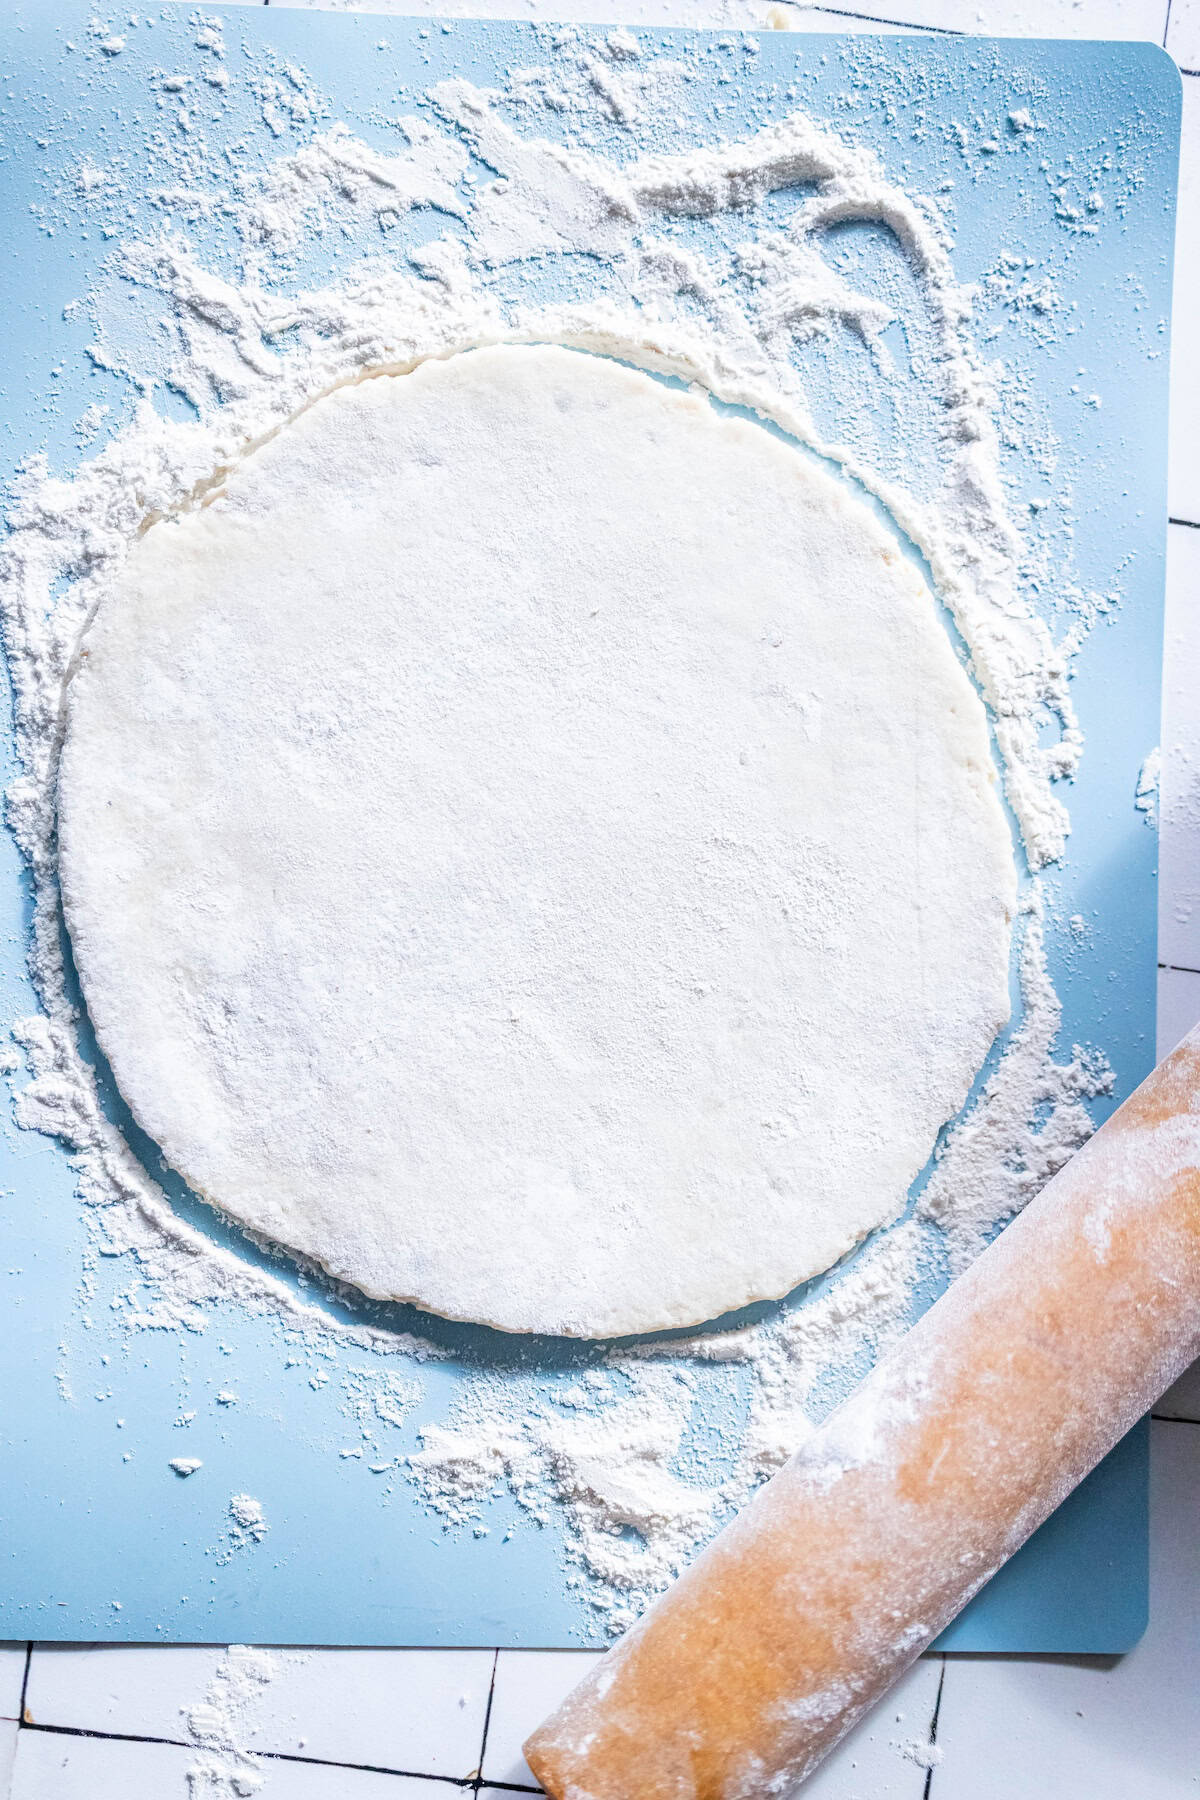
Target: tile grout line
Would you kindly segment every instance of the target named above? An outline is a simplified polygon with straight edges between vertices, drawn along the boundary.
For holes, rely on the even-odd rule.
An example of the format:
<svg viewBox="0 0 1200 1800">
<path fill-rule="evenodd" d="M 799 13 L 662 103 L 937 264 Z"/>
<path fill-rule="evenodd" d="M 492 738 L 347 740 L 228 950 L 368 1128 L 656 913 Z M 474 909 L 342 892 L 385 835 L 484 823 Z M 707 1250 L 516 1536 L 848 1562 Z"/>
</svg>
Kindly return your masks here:
<svg viewBox="0 0 1200 1800">
<path fill-rule="evenodd" d="M 26 1699 L 31 1669 L 33 1641 L 26 1641 L 26 1651 L 18 1709 L 18 1725 L 19 1729 L 26 1724 Z"/>
<path fill-rule="evenodd" d="M 905 29 L 939 35 L 965 35 L 960 29 L 924 24 L 915 24 L 910 21 L 865 13 L 855 10 L 823 4 L 821 0 L 815 0 L 815 4 L 802 6 L 801 10 L 816 11 L 838 17 L 844 17 L 884 25 L 899 26 Z"/>
<path fill-rule="evenodd" d="M 1167 0 L 1167 6 L 1163 32 L 1162 45 L 1164 49 L 1166 49 L 1169 32 L 1171 14 L 1174 0 Z"/>
<path fill-rule="evenodd" d="M 941 1655 L 941 1668 L 934 1708 L 929 1731 L 929 1744 L 936 1747 L 939 1721 L 945 1683 L 947 1665 L 945 1653 Z M 931 1762 L 926 1771 L 922 1800 L 930 1800 L 935 1765 Z"/>
<path fill-rule="evenodd" d="M 197 1748 L 194 1740 L 181 1740 L 145 1734 L 137 1734 L 70 1726 L 23 1719 L 20 1726 L 23 1730 L 35 1733 L 112 1741 L 156 1744 L 189 1749 Z"/>
<path fill-rule="evenodd" d="M 251 1749 L 252 1756 L 266 1760 L 329 1768 L 343 1768 L 360 1772 L 378 1773 L 405 1779 L 419 1779 L 440 1782 L 464 1792 L 476 1789 L 475 1777 L 455 1777 L 426 1770 L 399 1769 L 383 1765 L 363 1764 L 262 1749 Z M 198 1747 L 194 1740 L 181 1740 L 158 1736 L 117 1732 L 22 1720 L 20 1728 L 36 1734 L 62 1736 L 92 1740 L 152 1744 L 194 1750 Z"/>
<path fill-rule="evenodd" d="M 1194 530 L 1200 530 L 1200 522 L 1178 517 L 1168 514 L 1168 524 Z M 1192 71 L 1179 71 L 1188 74 Z"/>
<path fill-rule="evenodd" d="M 429 1771 L 397 1769 L 386 1766 L 340 1762 L 329 1759 L 303 1756 L 291 1753 L 252 1749 L 251 1754 L 266 1760 L 328 1768 L 343 1768 L 361 1772 L 377 1773 L 405 1779 L 418 1779 L 438 1782 L 454 1787 L 462 1793 L 475 1792 L 476 1784 L 471 1777 L 454 1777 Z"/>
<path fill-rule="evenodd" d="M 498 1665 L 499 1647 L 493 1649 L 493 1657 L 488 1694 L 484 1716 L 478 1763 L 474 1779 L 474 1790 L 477 1794 L 479 1789 L 483 1784 L 483 1774 L 488 1733 L 493 1703 Z"/>
</svg>

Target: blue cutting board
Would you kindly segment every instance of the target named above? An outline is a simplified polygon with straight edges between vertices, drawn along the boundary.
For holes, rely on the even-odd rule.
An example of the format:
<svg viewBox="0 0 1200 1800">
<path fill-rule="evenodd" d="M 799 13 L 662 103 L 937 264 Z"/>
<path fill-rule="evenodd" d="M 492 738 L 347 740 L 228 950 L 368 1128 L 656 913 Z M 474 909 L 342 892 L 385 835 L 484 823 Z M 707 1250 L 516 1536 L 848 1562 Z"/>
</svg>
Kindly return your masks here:
<svg viewBox="0 0 1200 1800">
<path fill-rule="evenodd" d="M 691 92 L 697 139 L 732 136 L 797 104 L 878 152 L 894 177 L 915 192 L 954 192 L 958 277 L 979 280 L 1007 245 L 1053 266 L 1073 329 L 1039 344 L 1002 308 L 983 306 L 990 350 L 1027 379 L 1077 479 L 1075 553 L 1083 582 L 1105 592 L 1120 574 L 1123 602 L 1088 642 L 1074 692 L 1088 747 L 1069 798 L 1074 830 L 1057 888 L 1049 951 L 1064 1010 L 1063 1043 L 1100 1044 L 1116 1069 L 1115 1094 L 1094 1107 L 1099 1120 L 1153 1064 L 1156 840 L 1132 802 L 1140 764 L 1158 740 L 1170 278 L 1179 109 L 1179 78 L 1163 53 L 1150 45 L 761 35 L 756 57 L 742 53 L 742 33 L 641 32 L 648 48 L 700 46 L 704 71 Z M 563 1587 L 559 1528 L 528 1529 L 508 1500 L 490 1504 L 488 1537 L 444 1531 L 402 1485 L 389 1494 L 335 1448 L 346 1437 L 332 1382 L 322 1387 L 269 1320 L 222 1309 L 200 1333 L 120 1335 L 99 1299 L 83 1322 L 76 1302 L 84 1234 L 67 1159 L 53 1142 L 8 1128 L 1 1140 L 0 1396 L 5 1446 L 0 1635 L 35 1638 L 546 1646 L 599 1641 L 593 1615 Z M 1 466 L 40 450 L 63 472 L 81 460 L 71 421 L 98 399 L 119 425 L 132 403 L 127 382 L 87 361 L 87 324 L 62 314 L 106 253 L 103 241 L 43 228 L 36 207 L 55 171 L 121 155 L 151 176 L 161 115 L 151 103 L 150 72 L 194 62 L 194 15 L 184 6 L 137 10 L 11 0 L 0 29 Z M 1147 1607 L 1147 1436 L 1140 1426 L 966 1611 L 943 1642 L 954 1649 L 1118 1653 L 1141 1634 Z M 415 108 L 429 83 L 459 73 L 484 86 L 510 68 L 546 60 L 546 43 L 525 23 L 458 22 L 444 32 L 426 21 L 275 9 L 228 8 L 223 26 L 232 69 L 300 64 L 337 117 L 369 141 L 390 143 L 386 118 Z M 444 1417 L 465 1359 L 521 1357 L 553 1377 L 588 1360 L 586 1349 L 536 1341 L 517 1347 L 470 1328 L 438 1327 L 461 1360 L 425 1366 L 426 1418 Z M 15 845 L 0 833 L 0 1018 L 13 1019 L 36 1005 L 24 968 L 29 893 Z M 1120 173 L 1137 161 L 1137 203 L 1100 211 L 1095 236 L 1067 232 L 1048 194 L 1058 172 L 1102 184 L 1105 154 Z M 1009 107 L 1035 94 L 1047 171 L 1021 156 L 963 159 L 961 132 L 1002 131 Z M 313 128 L 288 124 L 279 144 L 240 85 L 210 131 L 244 139 L 249 156 L 277 155 Z M 256 1495 L 271 1526 L 267 1539 L 221 1561 L 218 1553 L 230 1493 Z M 94 19 L 126 40 L 120 56 L 83 58 L 75 49 Z M 184 1194 L 179 1206 L 252 1260 L 257 1253 Z M 166 1464 L 181 1453 L 203 1457 L 202 1474 L 180 1482 Z M 1080 945 L 1062 923 L 1078 911 L 1093 929 Z M 1017 459 L 1010 471 L 1018 495 L 1039 485 Z M 1103 389 L 1102 409 L 1082 405 L 1091 388 Z M 395 1449 L 418 1447 L 411 1422 Z M 65 1356 L 70 1395 L 55 1383 Z M 237 1406 L 213 1404 L 233 1384 Z"/>
</svg>

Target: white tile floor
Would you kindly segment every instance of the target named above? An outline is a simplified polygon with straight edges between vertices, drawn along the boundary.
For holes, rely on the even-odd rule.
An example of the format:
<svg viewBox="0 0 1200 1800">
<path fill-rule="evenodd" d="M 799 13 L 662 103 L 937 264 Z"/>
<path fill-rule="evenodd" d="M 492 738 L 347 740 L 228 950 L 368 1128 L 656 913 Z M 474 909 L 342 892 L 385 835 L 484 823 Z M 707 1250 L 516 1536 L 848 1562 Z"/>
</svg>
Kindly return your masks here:
<svg viewBox="0 0 1200 1800">
<path fill-rule="evenodd" d="M 276 1671 L 254 1711 L 254 1747 L 260 1753 L 464 1780 L 477 1775 L 495 1659 L 494 1651 L 449 1651 L 411 1656 L 399 1666 L 388 1652 L 330 1649 L 275 1656 Z M 185 1713 L 203 1696 L 223 1657 L 220 1648 L 183 1647 L 165 1652 L 160 1646 L 121 1647 L 45 1646 L 31 1657 L 25 1689 L 24 1717 L 31 1725 L 189 1743 Z M 324 1702 L 331 1691 L 339 1697 L 335 1709 Z"/>
<path fill-rule="evenodd" d="M 25 1675 L 26 1658 L 23 1645 L 2 1645 L 0 1649 L 0 1720 L 14 1720 L 20 1717 L 22 1691 Z"/>
<path fill-rule="evenodd" d="M 11 1794 L 21 1800 L 175 1800 L 221 1800 L 259 1789 L 237 1788 L 218 1776 L 214 1782 L 198 1772 L 195 1747 L 24 1730 L 19 1734 L 11 1777 Z M 265 1771 L 264 1791 L 273 1800 L 443 1800 L 456 1789 L 438 1780 L 327 1764 L 280 1760 L 260 1763 L 259 1772 Z"/>
<path fill-rule="evenodd" d="M 1152 1435 L 1152 1624 L 1139 1648 L 1121 1660 L 957 1657 L 924 1659 L 804 1789 L 815 1800 L 1184 1800 L 1200 1796 L 1200 1371 L 1198 1364 L 1159 1403 Z M 1174 330 L 1160 930 L 1159 1048 L 1164 1053 L 1200 1015 L 1200 341 L 1200 0 L 871 0 L 871 4 L 792 8 L 797 29 L 869 29 L 872 18 L 906 27 L 1164 40 L 1184 71 L 1185 119 Z M 337 1651 L 280 1654 L 275 1677 L 258 1695 L 246 1726 L 266 1800 L 443 1800 L 457 1783 L 493 1797 L 532 1783 L 520 1742 L 592 1658 L 585 1652 Z M 0 1800 L 223 1800 L 249 1791 L 219 1766 L 205 1774 L 186 1716 L 203 1698 L 222 1654 L 213 1649 L 18 1646 L 0 1646 Z M 761 24 L 767 0 L 375 0 L 371 10 L 722 24 Z M 930 1767 L 918 1759 L 935 1735 Z"/>
<path fill-rule="evenodd" d="M 1200 0 L 1172 0 L 1165 43 L 1167 48 L 1183 70 L 1200 73 Z"/>
</svg>

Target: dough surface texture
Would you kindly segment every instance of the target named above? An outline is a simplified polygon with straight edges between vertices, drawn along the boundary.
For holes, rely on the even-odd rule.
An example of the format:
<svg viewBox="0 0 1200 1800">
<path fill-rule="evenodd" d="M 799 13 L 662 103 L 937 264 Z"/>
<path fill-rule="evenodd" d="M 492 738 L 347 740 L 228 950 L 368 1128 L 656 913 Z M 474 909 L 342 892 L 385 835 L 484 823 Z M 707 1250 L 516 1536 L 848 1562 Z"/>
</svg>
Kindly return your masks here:
<svg viewBox="0 0 1200 1800">
<path fill-rule="evenodd" d="M 512 1331 L 611 1336 L 690 1324 L 793 1288 L 896 1215 L 1009 1012 L 1008 963 L 1017 881 L 982 708 L 925 583 L 862 501 L 768 429 L 614 361 L 558 347 L 476 350 L 334 391 L 246 456 L 202 507 L 150 526 L 86 631 L 69 685 L 59 787 L 60 869 L 66 922 L 95 1034 L 134 1117 L 195 1189 L 222 1212 L 366 1292 Z"/>
</svg>

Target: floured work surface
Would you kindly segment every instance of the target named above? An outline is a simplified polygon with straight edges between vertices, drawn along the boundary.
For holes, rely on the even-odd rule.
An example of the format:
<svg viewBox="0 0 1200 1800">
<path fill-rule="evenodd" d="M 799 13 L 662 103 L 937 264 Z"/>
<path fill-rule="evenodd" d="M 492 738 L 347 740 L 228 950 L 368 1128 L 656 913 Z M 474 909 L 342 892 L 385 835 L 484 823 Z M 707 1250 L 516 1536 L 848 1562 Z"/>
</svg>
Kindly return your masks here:
<svg viewBox="0 0 1200 1800">
<path fill-rule="evenodd" d="M 53 293 L 10 395 L 28 394 L 24 442 L 5 558 L 5 616 L 23 767 L 9 809 L 36 878 L 34 994 L 13 944 L 14 1240 L 11 1302 L 41 1375 L 20 1385 L 26 1480 L 11 1531 L 22 1576 L 9 1630 L 69 1635 L 395 1642 L 603 1642 L 762 1478 L 850 1380 L 1148 1067 L 1152 1043 L 1154 793 L 1170 184 L 1176 94 L 1159 57 L 1141 49 L 425 26 L 280 13 L 187 19 L 174 12 L 133 25 L 96 20 L 7 34 L 26 61 L 4 179 L 36 163 L 11 211 L 25 267 L 8 316 Z M 224 499 L 329 409 L 405 381 L 444 382 L 480 354 L 508 370 L 565 358 L 576 382 L 626 382 L 668 417 L 682 382 L 720 440 L 762 444 L 763 470 L 807 459 L 802 484 L 834 482 L 941 600 L 938 645 L 970 711 L 984 712 L 952 657 L 969 662 L 991 722 L 990 762 L 1008 803 L 1018 886 L 1011 985 L 1015 1012 L 900 1221 L 808 1288 L 678 1339 L 583 1343 L 507 1336 L 337 1291 L 219 1220 L 158 1157 L 159 1145 L 219 1202 L 228 1169 L 207 1174 L 121 1061 L 128 980 L 104 1009 L 113 912 L 86 913 L 106 838 L 95 834 L 77 916 L 85 988 L 144 1137 L 75 1015 L 74 968 L 63 963 L 54 832 L 60 706 L 81 629 L 94 610 L 98 656 L 124 580 L 166 531 L 218 530 Z M 1137 1632 L 1135 1558 L 1095 1580 L 1095 1541 L 1137 1543 L 1136 1445 L 1025 1553 L 962 1647 L 1118 1649 Z M 790 707 L 809 746 L 844 703 L 798 681 L 786 640 L 804 614 L 754 620 L 723 725 Z M 545 1320 L 587 1332 L 654 1315 L 527 1301 L 502 1259 L 489 1295 L 484 1254 L 467 1313 L 519 1329 Z M 155 697 L 175 815 L 191 791 L 186 743 L 209 650 L 172 698 L 168 657 Z M 360 658 L 340 639 L 327 697 L 308 690 L 287 715 L 301 761 L 338 729 L 347 668 L 369 668 L 381 640 L 369 634 Z M 845 933 L 828 938 L 832 1017 L 860 994 L 880 915 L 847 907 Z M 337 846 L 358 845 L 344 880 L 349 915 L 371 833 L 339 832 L 345 795 L 303 842 L 335 920 Z M 44 1533 L 48 1506 L 102 1521 L 105 1554 L 58 1587 L 65 1539 Z M 105 782 L 100 755 L 63 783 L 66 871 Z M 193 973 L 201 995 L 230 889 L 204 864 Z M 557 743 L 612 778 L 611 744 L 554 730 L 545 695 L 527 715 Z M 247 1054 L 246 1013 L 185 1000 L 182 1014 Z M 776 1183 L 803 1112 L 781 1103 L 761 1122 Z M 555 920 L 580 879 L 549 864 L 525 916 Z M 960 894 L 952 807 L 945 838 L 920 888 Z M 630 755 L 671 689 L 649 669 L 630 723 Z M 700 640 L 668 633 L 698 697 L 711 691 Z M 471 1043 L 521 1029 L 520 1006 L 476 1012 Z M 283 639 L 296 679 L 320 641 L 297 614 Z M 463 768 L 459 799 L 503 778 L 495 758 Z M 630 944 L 593 883 L 599 946 Z M 538 1057 L 563 1058 L 537 1004 L 526 1022 Z M 564 617 L 550 667 L 569 670 L 580 631 Z M 298 959 L 320 987 L 320 912 Z M 297 1245 L 269 1216 L 227 1198 L 226 1209 Z M 849 1123 L 869 1146 L 886 1119 L 873 1105 Z M 232 713 L 222 781 L 245 765 Z M 457 542 L 489 513 L 458 498 Z M 808 867 L 811 921 L 835 918 Z M 679 807 L 642 814 L 684 841 Z M 463 681 L 479 679 L 478 653 L 454 642 Z M 696 1288 L 669 1317 L 699 1317 L 709 1302 Z M 672 620 L 665 567 L 649 597 Z M 312 1239 L 300 1247 L 372 1286 Z M 454 1299 L 396 1280 L 440 1311 Z M 408 914 L 383 912 L 385 948 Z"/>
<path fill-rule="evenodd" d="M 70 679 L 58 787 L 59 887 L 87 1012 L 124 1100 L 172 1165 L 221 1211 L 370 1295 L 502 1329 L 601 1339 L 695 1324 L 795 1289 L 894 1217 L 1008 1016 L 1008 963 L 1017 883 L 980 700 L 954 654 L 930 591 L 860 503 L 768 432 L 607 358 L 549 345 L 481 348 L 334 390 L 238 464 L 204 506 L 147 530 L 83 633 Z"/>
</svg>

